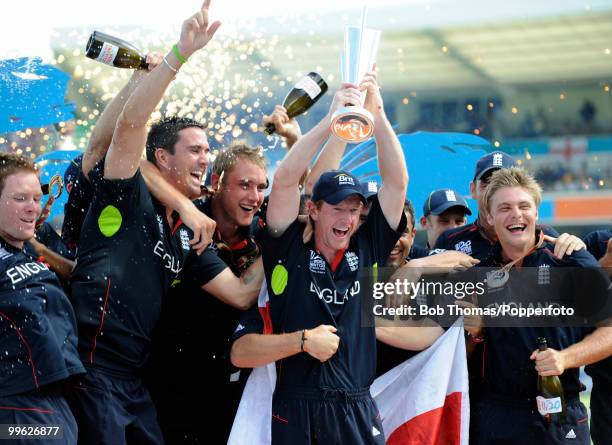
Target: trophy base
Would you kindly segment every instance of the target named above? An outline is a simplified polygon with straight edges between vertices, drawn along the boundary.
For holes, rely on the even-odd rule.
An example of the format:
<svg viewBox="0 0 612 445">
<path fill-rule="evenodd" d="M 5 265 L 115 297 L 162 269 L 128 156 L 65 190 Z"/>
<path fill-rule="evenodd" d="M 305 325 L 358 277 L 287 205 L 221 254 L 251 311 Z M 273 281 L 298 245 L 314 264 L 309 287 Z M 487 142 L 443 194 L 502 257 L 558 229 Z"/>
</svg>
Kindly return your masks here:
<svg viewBox="0 0 612 445">
<path fill-rule="evenodd" d="M 374 131 L 373 115 L 367 110 L 361 107 L 355 106 L 346 106 L 336 111 L 332 117 L 331 130 L 337 137 L 348 143 L 360 143 L 370 138 Z"/>
</svg>

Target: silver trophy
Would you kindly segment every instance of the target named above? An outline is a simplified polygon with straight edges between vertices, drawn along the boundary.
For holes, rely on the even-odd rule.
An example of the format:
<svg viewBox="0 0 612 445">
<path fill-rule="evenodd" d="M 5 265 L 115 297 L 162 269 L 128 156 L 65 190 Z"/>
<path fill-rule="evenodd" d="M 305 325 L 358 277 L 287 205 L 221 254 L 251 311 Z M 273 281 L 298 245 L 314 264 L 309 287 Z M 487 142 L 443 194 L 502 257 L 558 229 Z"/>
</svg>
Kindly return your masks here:
<svg viewBox="0 0 612 445">
<path fill-rule="evenodd" d="M 380 40 L 380 31 L 365 28 L 365 10 L 364 10 L 361 27 L 349 27 L 345 28 L 344 50 L 341 56 L 341 69 L 343 82 L 348 83 L 359 84 L 367 72 L 373 69 Z M 339 138 L 350 143 L 359 143 L 371 137 L 374 131 L 373 115 L 359 104 L 345 104 L 345 106 L 334 113 L 331 126 L 332 132 Z M 366 98 L 364 92 L 362 100 Z"/>
</svg>

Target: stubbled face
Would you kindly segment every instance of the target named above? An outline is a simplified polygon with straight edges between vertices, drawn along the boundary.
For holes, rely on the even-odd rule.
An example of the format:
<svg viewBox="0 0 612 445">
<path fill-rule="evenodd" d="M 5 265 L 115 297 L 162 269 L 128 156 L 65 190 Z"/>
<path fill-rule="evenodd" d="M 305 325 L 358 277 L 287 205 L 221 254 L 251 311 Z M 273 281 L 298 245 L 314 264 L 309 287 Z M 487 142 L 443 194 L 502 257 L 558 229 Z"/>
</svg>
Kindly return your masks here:
<svg viewBox="0 0 612 445">
<path fill-rule="evenodd" d="M 332 205 L 324 202 L 319 210 L 313 202 L 309 203 L 309 213 L 311 217 L 315 222 L 315 239 L 316 247 L 322 251 L 327 251 L 336 252 L 347 248 L 351 237 L 355 232 L 359 225 L 359 216 L 363 204 L 357 195 L 352 195 L 347 198 L 336 205 Z"/>
<path fill-rule="evenodd" d="M 210 149 L 208 143 L 204 130 L 196 127 L 190 127 L 180 131 L 178 139 L 174 147 L 174 154 L 164 152 L 165 162 L 158 162 L 158 165 L 165 171 L 167 178 L 178 190 L 191 199 L 195 199 L 201 195 L 200 187 L 209 164 L 209 153 Z"/>
<path fill-rule="evenodd" d="M 538 215 L 537 208 L 533 197 L 524 189 L 520 187 L 506 187 L 498 190 L 491 198 L 489 212 L 487 216 L 488 223 L 492 225 L 504 249 L 511 248 L 515 250 L 527 250 L 531 248 L 535 241 L 535 232 Z"/>
<path fill-rule="evenodd" d="M 219 208 L 223 214 L 220 216 L 233 224 L 240 226 L 249 226 L 252 222 L 254 216 L 262 204 L 264 199 L 264 194 L 267 184 L 266 171 L 259 166 L 247 160 L 239 160 L 230 172 L 225 172 L 214 199 L 220 203 Z M 215 178 L 213 183 L 220 178 Z"/>
<path fill-rule="evenodd" d="M 36 221 L 41 212 L 41 200 L 43 195 L 38 177 L 33 172 L 22 171 L 9 175 L 5 180 L 5 184 L 0 199 L 0 235 L 10 244 L 18 248 L 22 248 L 25 241 L 31 239 L 34 235 Z"/>
<path fill-rule="evenodd" d="M 412 224 L 410 215 L 406 212 L 405 212 L 407 220 L 407 226 L 390 253 L 387 263 L 388 266 L 395 267 L 400 266 L 408 255 L 413 244 L 416 233 L 416 230 Z"/>
<path fill-rule="evenodd" d="M 431 215 L 421 218 L 421 224 L 426 229 L 429 246 L 433 248 L 438 238 L 444 231 L 462 226 L 466 224 L 466 218 L 464 210 L 462 208 L 452 207 L 451 208 L 439 215 Z"/>
</svg>

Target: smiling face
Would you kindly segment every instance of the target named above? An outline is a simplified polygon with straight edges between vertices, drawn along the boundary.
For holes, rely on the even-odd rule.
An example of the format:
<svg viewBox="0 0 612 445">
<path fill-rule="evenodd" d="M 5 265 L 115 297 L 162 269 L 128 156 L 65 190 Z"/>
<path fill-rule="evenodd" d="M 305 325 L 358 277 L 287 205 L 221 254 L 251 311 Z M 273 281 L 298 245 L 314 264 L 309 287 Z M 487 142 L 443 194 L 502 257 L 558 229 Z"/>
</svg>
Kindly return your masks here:
<svg viewBox="0 0 612 445">
<path fill-rule="evenodd" d="M 535 232 L 538 215 L 537 205 L 533 196 L 525 189 L 519 186 L 501 188 L 491 195 L 487 218 L 488 223 L 493 226 L 500 242 L 505 251 L 518 251 L 523 252 L 532 248 L 535 242 Z"/>
<path fill-rule="evenodd" d="M 314 202 L 309 202 L 309 215 L 315 222 L 314 234 L 315 236 L 315 246 L 328 260 L 334 256 L 339 250 L 344 250 L 348 247 L 350 239 L 357 229 L 359 225 L 359 217 L 362 205 L 362 201 L 358 195 L 352 195 L 339 203 L 334 205 L 322 202 L 319 209 Z"/>
<path fill-rule="evenodd" d="M 4 186 L 0 195 L 0 206 L 2 210 L 0 213 L 0 236 L 5 239 L 8 243 L 20 249 L 23 248 L 24 242 L 32 238 L 35 232 L 35 224 L 37 219 L 41 212 L 41 205 L 42 193 L 40 183 L 35 173 L 24 171 L 17 171 L 16 173 L 9 175 L 5 178 Z"/>
<path fill-rule="evenodd" d="M 222 180 L 216 193 L 214 199 L 218 204 L 213 207 L 220 210 L 221 215 L 215 215 L 215 219 L 223 219 L 232 225 L 243 226 L 249 226 L 264 200 L 264 192 L 267 186 L 266 172 L 262 167 L 254 163 L 244 159 L 239 159 L 229 172 L 224 172 Z M 219 179 L 215 174 L 213 177 L 213 187 L 217 184 Z"/>
<path fill-rule="evenodd" d="M 156 150 L 156 162 L 162 172 L 168 181 L 186 196 L 191 199 L 195 199 L 200 196 L 201 191 L 200 187 L 209 164 L 209 145 L 204 130 L 196 127 L 191 127 L 181 130 L 178 134 L 178 139 L 174 147 L 174 155 L 163 149 Z"/>
</svg>

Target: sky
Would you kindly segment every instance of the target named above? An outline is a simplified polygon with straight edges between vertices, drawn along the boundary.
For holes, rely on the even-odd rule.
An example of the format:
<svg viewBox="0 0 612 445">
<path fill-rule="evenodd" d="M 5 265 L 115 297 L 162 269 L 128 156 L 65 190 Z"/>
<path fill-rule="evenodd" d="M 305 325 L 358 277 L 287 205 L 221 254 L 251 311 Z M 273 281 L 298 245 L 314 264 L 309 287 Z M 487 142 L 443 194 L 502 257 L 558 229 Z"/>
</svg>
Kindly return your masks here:
<svg viewBox="0 0 612 445">
<path fill-rule="evenodd" d="M 106 0 L 102 1 L 84 0 L 3 0 L 2 5 L 3 24 L 0 28 L 0 59 L 24 56 L 35 56 L 50 57 L 50 43 L 53 32 L 59 29 L 63 32 L 68 28 L 104 29 L 110 27 L 141 26 L 162 31 L 177 29 L 181 22 L 198 8 L 199 2 L 190 0 L 176 0 L 169 2 L 154 2 L 150 0 Z M 612 8 L 612 0 L 374 0 L 368 3 L 368 25 L 384 30 L 401 28 L 408 29 L 519 19 L 542 16 L 585 13 Z M 342 32 L 343 25 L 335 19 L 339 17 L 346 23 L 358 25 L 364 3 L 353 0 L 310 0 L 306 1 L 288 0 L 213 0 L 210 16 L 223 22 L 222 32 L 228 32 L 242 25 L 236 22 L 249 20 L 250 26 L 255 26 L 264 32 L 304 32 L 305 28 L 300 28 L 301 19 L 334 17 L 334 20 L 322 20 L 324 26 L 317 29 Z"/>
</svg>

